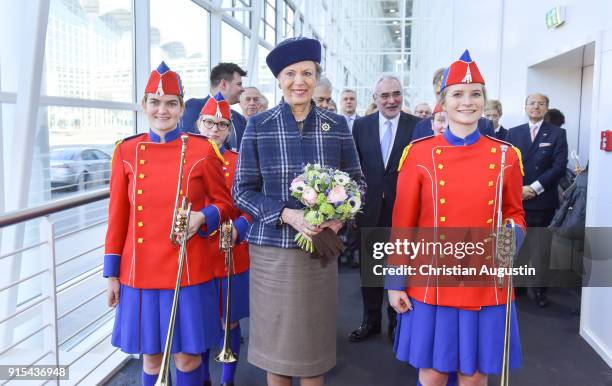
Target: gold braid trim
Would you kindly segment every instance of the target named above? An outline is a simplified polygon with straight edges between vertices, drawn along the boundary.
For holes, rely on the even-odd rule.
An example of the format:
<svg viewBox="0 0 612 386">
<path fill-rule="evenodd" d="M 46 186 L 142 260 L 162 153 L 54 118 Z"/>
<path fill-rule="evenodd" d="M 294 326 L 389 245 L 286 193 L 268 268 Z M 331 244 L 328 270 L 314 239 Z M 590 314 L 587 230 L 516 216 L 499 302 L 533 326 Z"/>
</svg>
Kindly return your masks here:
<svg viewBox="0 0 612 386">
<path fill-rule="evenodd" d="M 112 166 L 113 159 L 114 161 L 114 156 L 120 144 L 124 142 L 124 139 L 119 139 L 121 140 L 116 141 L 114 149 L 111 158 L 110 163 Z"/>
<path fill-rule="evenodd" d="M 521 172 L 521 175 L 524 176 L 524 172 L 522 159 L 522 155 L 520 149 L 514 146 L 511 147 L 515 150 L 515 151 L 517 154 L 520 168 Z"/>
<path fill-rule="evenodd" d="M 218 147 L 214 141 L 210 139 L 208 139 L 209 142 L 212 146 L 214 151 L 218 158 L 223 164 L 223 165 L 227 165 L 227 163 L 221 153 Z"/>
<path fill-rule="evenodd" d="M 398 172 L 402 170 L 401 169 L 406 158 L 407 158 L 409 151 L 412 146 L 412 143 L 411 143 L 405 147 L 402 154 L 401 158 L 399 162 L 398 168 Z"/>
</svg>

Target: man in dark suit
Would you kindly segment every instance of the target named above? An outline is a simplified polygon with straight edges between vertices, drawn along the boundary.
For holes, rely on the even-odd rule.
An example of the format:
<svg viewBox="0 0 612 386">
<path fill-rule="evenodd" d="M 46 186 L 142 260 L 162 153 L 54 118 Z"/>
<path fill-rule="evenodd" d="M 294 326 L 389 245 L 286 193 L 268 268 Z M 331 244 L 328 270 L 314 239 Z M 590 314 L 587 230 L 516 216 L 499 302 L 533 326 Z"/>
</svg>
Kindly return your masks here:
<svg viewBox="0 0 612 386">
<path fill-rule="evenodd" d="M 568 147 L 565 130 L 544 121 L 544 117 L 548 109 L 549 103 L 548 97 L 542 94 L 532 94 L 527 97 L 525 104 L 525 110 L 529 119 L 528 123 L 510 129 L 507 135 L 506 140 L 519 148 L 522 154 L 524 167 L 523 206 L 525 210 L 527 226 L 541 228 L 533 232 L 528 231 L 527 239 L 521 250 L 519 261 L 529 258 L 537 272 L 535 293 L 536 301 L 540 307 L 546 307 L 548 302 L 542 282 L 545 278 L 549 266 L 550 244 L 550 234 L 543 228 L 549 225 L 559 204 L 557 190 L 559 181 L 565 172 L 568 159 Z"/>
<path fill-rule="evenodd" d="M 240 99 L 240 95 L 245 91 L 242 82 L 242 77 L 247 76 L 247 72 L 234 63 L 220 63 L 213 68 L 210 74 L 211 96 L 220 92 L 230 105 L 239 103 Z M 185 109 L 178 126 L 183 131 L 195 133 L 199 133 L 196 123 L 202 108 L 210 96 L 203 98 L 192 98 L 186 101 L 185 105 Z M 232 131 L 228 137 L 227 143 L 231 149 L 238 150 L 242 136 L 246 127 L 246 119 L 239 113 L 232 109 L 231 116 Z"/>
<path fill-rule="evenodd" d="M 352 132 L 354 123 L 360 116 L 356 113 L 357 105 L 357 94 L 355 90 L 346 88 L 341 91 L 339 100 L 340 106 L 340 113 L 345 119 L 349 128 Z M 359 258 L 358 231 L 354 223 L 348 223 L 344 232 L 346 239 L 345 243 L 346 247 L 340 260 L 346 260 L 354 268 L 359 268 Z"/>
<path fill-rule="evenodd" d="M 401 112 L 403 97 L 401 81 L 393 76 L 383 76 L 376 84 L 374 98 L 378 108 L 377 112 L 356 120 L 353 126 L 353 134 L 360 159 L 361 167 L 368 186 L 362 212 L 357 220 L 358 227 L 390 227 L 395 199 L 399 160 L 405 147 L 410 143 L 412 131 L 419 119 L 414 116 Z M 350 334 L 349 339 L 355 343 L 381 332 L 382 307 L 384 291 L 382 287 L 370 287 L 362 286 L 362 294 L 364 309 L 364 316 L 361 326 Z M 370 244 L 361 256 L 362 273 L 372 272 L 373 261 Z M 393 339 L 396 320 L 394 311 L 389 305 L 387 311 L 389 319 L 388 337 Z"/>
<path fill-rule="evenodd" d="M 352 133 L 352 131 L 355 120 L 361 117 L 356 114 L 357 102 L 357 95 L 355 90 L 346 88 L 347 89 L 343 89 L 340 95 L 340 109 L 341 113 L 345 118 L 350 129 Z"/>
</svg>

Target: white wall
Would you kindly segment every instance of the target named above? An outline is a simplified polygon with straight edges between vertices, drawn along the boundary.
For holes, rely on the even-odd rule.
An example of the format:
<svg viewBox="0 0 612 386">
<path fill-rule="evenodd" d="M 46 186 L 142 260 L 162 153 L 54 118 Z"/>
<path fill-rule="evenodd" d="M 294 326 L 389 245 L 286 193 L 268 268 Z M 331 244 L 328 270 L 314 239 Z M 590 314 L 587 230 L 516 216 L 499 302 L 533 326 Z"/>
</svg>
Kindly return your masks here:
<svg viewBox="0 0 612 386">
<path fill-rule="evenodd" d="M 550 108 L 556 108 L 563 112 L 565 116 L 566 122 L 564 126 L 567 131 L 568 147 L 570 150 L 577 149 L 580 111 L 582 67 L 559 67 L 535 66 L 528 69 L 527 76 L 527 87 L 526 94 L 540 92 L 550 97 Z M 518 121 L 524 120 L 524 114 L 519 114 L 519 116 L 511 116 Z M 510 120 L 506 113 L 506 121 Z M 513 126 L 504 126 L 508 128 Z"/>
<path fill-rule="evenodd" d="M 589 155 L 589 178 L 587 227 L 612 227 L 612 154 L 599 151 L 599 131 L 612 128 L 612 93 L 606 91 L 612 84 L 612 31 L 609 20 L 612 13 L 612 2 L 601 0 L 567 0 L 563 2 L 566 12 L 566 23 L 555 29 L 546 29 L 545 13 L 560 3 L 553 0 L 498 0 L 485 2 L 474 0 L 466 0 L 449 2 L 442 0 L 415 0 L 413 33 L 414 53 L 421 56 L 412 60 L 411 74 L 415 100 L 423 97 L 419 90 L 431 90 L 431 75 L 436 68 L 448 64 L 468 48 L 486 80 L 489 98 L 502 100 L 504 112 L 501 123 L 506 127 L 512 127 L 525 122 L 523 107 L 526 94 L 532 91 L 545 91 L 551 98 L 551 104 L 565 112 L 571 147 L 576 147 L 580 137 L 582 155 Z M 584 289 L 582 300 L 581 334 L 612 367 L 612 288 Z M 577 64 L 571 51 L 584 46 L 594 51 L 594 55 L 580 56 Z M 584 58 L 593 57 L 592 64 Z"/>
</svg>

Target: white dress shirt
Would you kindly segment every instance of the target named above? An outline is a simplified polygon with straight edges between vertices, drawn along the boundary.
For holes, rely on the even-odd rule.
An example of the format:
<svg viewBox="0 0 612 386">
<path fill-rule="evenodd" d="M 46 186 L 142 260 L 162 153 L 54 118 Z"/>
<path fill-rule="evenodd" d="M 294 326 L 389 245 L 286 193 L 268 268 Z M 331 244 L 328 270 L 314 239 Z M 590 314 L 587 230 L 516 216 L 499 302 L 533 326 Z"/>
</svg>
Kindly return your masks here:
<svg viewBox="0 0 612 386">
<path fill-rule="evenodd" d="M 393 147 L 397 131 L 399 120 L 401 113 L 399 113 L 393 118 L 389 119 L 385 118 L 379 111 L 379 144 L 381 143 L 384 135 L 385 127 L 385 122 L 391 121 L 391 141 L 389 151 L 387 157 L 384 161 L 385 168 L 386 167 L 391 154 Z"/>
<path fill-rule="evenodd" d="M 531 136 L 533 132 L 533 136 L 532 143 L 535 139 L 543 122 L 543 120 L 539 120 L 541 121 L 534 123 L 529 122 L 530 134 Z M 536 180 L 529 186 L 536 192 L 537 196 L 545 191 L 545 189 L 539 181 L 540 180 Z"/>
<path fill-rule="evenodd" d="M 357 117 L 357 115 L 355 112 L 354 114 L 349 116 L 345 115 L 344 116 L 347 122 L 347 126 L 348 125 L 351 132 L 352 133 L 353 126 L 354 122 Z"/>
</svg>

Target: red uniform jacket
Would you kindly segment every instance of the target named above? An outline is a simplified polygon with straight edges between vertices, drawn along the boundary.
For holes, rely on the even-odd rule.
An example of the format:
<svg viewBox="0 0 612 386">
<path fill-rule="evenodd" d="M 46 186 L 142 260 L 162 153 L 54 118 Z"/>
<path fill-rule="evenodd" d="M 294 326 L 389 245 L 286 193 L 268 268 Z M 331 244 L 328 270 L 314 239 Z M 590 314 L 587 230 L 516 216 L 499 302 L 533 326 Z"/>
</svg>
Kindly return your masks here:
<svg viewBox="0 0 612 386">
<path fill-rule="evenodd" d="M 177 274 L 179 247 L 171 243 L 169 237 L 176 195 L 181 147 L 180 133 L 177 129 L 166 135 L 167 143 L 161 143 L 154 133 L 137 135 L 124 140 L 116 146 L 112 162 L 108 230 L 106 235 L 104 276 L 118 276 L 122 284 L 137 288 L 174 289 Z M 185 158 L 180 196 L 186 195 L 194 211 L 202 211 L 206 217 L 206 227 L 217 228 L 218 222 L 228 218 L 232 207 L 230 195 L 225 185 L 225 178 L 221 170 L 221 162 L 215 153 L 214 146 L 205 137 L 189 134 Z M 181 282 L 182 286 L 194 285 L 208 281 L 214 277 L 215 255 L 204 253 L 207 240 L 196 234 L 188 241 L 186 258 Z"/>
<path fill-rule="evenodd" d="M 499 177 L 501 156 L 500 145 L 508 145 L 504 174 L 502 211 L 504 220 L 511 218 L 516 224 L 525 229 L 524 211 L 522 207 L 522 170 L 520 152 L 509 144 L 493 138 L 477 134 L 472 137 L 474 143 L 461 145 L 449 143 L 448 135 L 431 136 L 414 142 L 405 149 L 400 168 L 392 223 L 394 228 L 489 228 L 494 232 L 496 221 L 496 193 Z M 436 287 L 434 281 L 423 288 L 411 286 L 408 278 L 407 294 L 419 301 L 429 304 L 471 309 L 478 309 L 482 306 L 505 304 L 506 295 L 505 286 L 499 289 L 492 278 L 490 286 L 470 287 Z"/>
<path fill-rule="evenodd" d="M 238 232 L 238 238 L 233 249 L 233 253 L 234 267 L 233 274 L 239 274 L 248 270 L 250 265 L 249 260 L 248 244 L 243 240 L 252 222 L 251 218 L 246 212 L 242 212 L 234 205 L 230 215 Z M 230 150 L 224 149 L 222 156 L 224 163 L 222 169 L 225 176 L 227 189 L 231 192 L 238 157 L 238 153 Z M 209 246 L 211 249 L 209 253 L 217 253 L 220 257 L 214 260 L 219 263 L 215 266 L 215 277 L 227 277 L 227 271 L 225 263 L 224 254 L 219 250 L 218 243 L 218 232 L 211 236 Z"/>
</svg>

